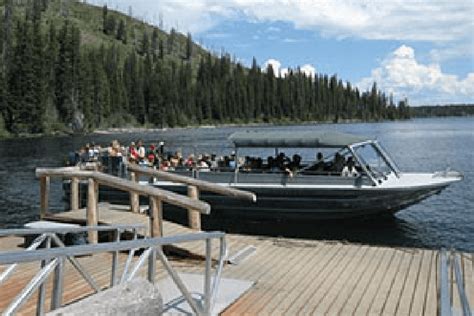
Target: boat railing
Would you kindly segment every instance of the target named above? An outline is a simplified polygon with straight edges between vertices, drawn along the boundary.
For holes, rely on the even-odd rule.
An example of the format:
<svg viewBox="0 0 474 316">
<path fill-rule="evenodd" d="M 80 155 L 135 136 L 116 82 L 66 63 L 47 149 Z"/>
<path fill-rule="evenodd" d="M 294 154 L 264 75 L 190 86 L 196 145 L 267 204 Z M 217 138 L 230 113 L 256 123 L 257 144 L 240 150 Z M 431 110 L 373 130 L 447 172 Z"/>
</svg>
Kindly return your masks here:
<svg viewBox="0 0 474 316">
<path fill-rule="evenodd" d="M 162 212 L 163 208 L 162 203 L 164 202 L 187 209 L 191 209 L 197 213 L 210 214 L 210 205 L 205 202 L 175 193 L 150 186 L 141 185 L 135 181 L 121 178 L 96 171 L 89 171 L 81 170 L 77 167 L 66 167 L 62 168 L 36 168 L 36 175 L 40 180 L 40 217 L 44 219 L 48 210 L 48 206 L 50 179 L 54 177 L 65 179 L 71 179 L 70 188 L 70 206 L 71 210 L 79 210 L 79 179 L 87 179 L 87 195 L 86 220 L 88 226 L 98 226 L 98 217 L 99 185 L 103 185 L 124 191 L 129 192 L 131 197 L 130 201 L 132 211 L 138 212 L 139 207 L 137 198 L 141 195 L 148 197 L 150 201 L 150 209 L 149 213 L 151 236 L 156 237 L 162 236 L 163 230 L 163 216 Z M 91 231 L 88 235 L 88 239 L 90 243 L 97 243 L 98 236 L 96 231 Z"/>
<path fill-rule="evenodd" d="M 178 174 L 155 169 L 149 167 L 132 164 L 128 164 L 127 167 L 129 171 L 131 181 L 138 181 L 141 176 L 146 176 L 150 178 L 156 178 L 187 185 L 187 190 L 188 198 L 194 200 L 199 198 L 200 191 L 206 191 L 239 199 L 255 202 L 257 198 L 254 193 L 240 190 L 195 178 L 184 176 Z M 200 212 L 198 212 L 192 207 L 188 207 L 188 222 L 190 227 L 197 230 L 201 230 L 201 225 Z M 132 208 L 136 209 L 139 207 L 137 197 L 132 192 L 131 199 Z"/>
<path fill-rule="evenodd" d="M 14 315 L 38 289 L 38 296 L 36 306 L 36 315 L 43 315 L 46 297 L 46 289 L 49 276 L 53 275 L 51 300 L 51 311 L 62 306 L 64 285 L 65 265 L 69 261 L 73 267 L 96 293 L 108 288 L 127 282 L 140 275 L 142 269 L 147 267 L 147 278 L 149 282 L 155 283 L 156 265 L 157 258 L 196 315 L 210 315 L 217 292 L 221 275 L 227 253 L 225 234 L 221 232 L 205 232 L 157 238 L 148 238 L 140 239 L 136 238 L 136 229 L 144 228 L 137 225 L 120 226 L 97 226 L 42 229 L 20 229 L 0 230 L 0 236 L 19 236 L 32 235 L 37 236 L 27 249 L 20 251 L 14 251 L 0 252 L 0 265 L 9 265 L 0 276 L 0 287 L 10 277 L 19 264 L 31 262 L 40 262 L 41 268 L 31 279 L 3 312 L 3 315 Z M 199 299 L 194 298 L 176 271 L 172 266 L 163 251 L 163 246 L 194 241 L 204 241 L 206 251 L 205 256 L 203 296 Z M 101 286 L 76 258 L 80 256 L 87 256 L 111 251 L 113 256 L 111 264 L 110 286 Z M 116 231 L 117 239 L 113 242 L 72 246 L 66 246 L 60 238 L 60 234 L 84 232 L 87 231 Z M 212 274 L 212 242 L 217 238 L 220 243 L 217 265 Z M 129 252 L 120 278 L 118 277 L 119 257 L 119 252 Z M 131 230 L 135 232 L 134 240 L 120 240 L 120 231 Z M 133 262 L 133 257 L 138 250 L 142 250 L 141 254 L 138 259 Z"/>
<path fill-rule="evenodd" d="M 440 274 L 439 283 L 439 316 L 448 316 L 461 314 L 465 316 L 472 316 L 472 311 L 469 305 L 464 282 L 463 271 L 461 263 L 461 254 L 453 251 L 447 251 L 442 249 L 439 255 L 439 276 Z M 455 295 L 458 295 L 461 308 L 461 312 L 453 310 L 452 302 Z M 456 287 L 451 287 L 455 280 L 449 280 L 455 278 Z"/>
</svg>

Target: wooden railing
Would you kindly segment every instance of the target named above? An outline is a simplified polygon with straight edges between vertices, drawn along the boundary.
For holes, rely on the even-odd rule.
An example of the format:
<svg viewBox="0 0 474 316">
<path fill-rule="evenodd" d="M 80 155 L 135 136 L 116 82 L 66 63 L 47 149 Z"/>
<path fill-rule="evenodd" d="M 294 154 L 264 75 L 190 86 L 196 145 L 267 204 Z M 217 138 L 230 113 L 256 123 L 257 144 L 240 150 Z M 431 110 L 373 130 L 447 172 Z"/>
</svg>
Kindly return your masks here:
<svg viewBox="0 0 474 316">
<path fill-rule="evenodd" d="M 47 213 L 48 209 L 49 189 L 50 179 L 54 177 L 66 179 L 71 179 L 71 209 L 79 209 L 79 194 L 78 185 L 80 179 L 87 179 L 88 183 L 86 215 L 87 226 L 96 226 L 98 223 L 98 199 L 99 185 L 103 185 L 125 191 L 129 192 L 138 198 L 139 195 L 147 196 L 150 200 L 150 225 L 151 235 L 154 237 L 162 236 L 162 202 L 164 202 L 205 214 L 210 214 L 210 205 L 205 202 L 168 191 L 153 187 L 140 185 L 136 182 L 102 173 L 97 171 L 87 171 L 81 170 L 77 167 L 67 167 L 63 168 L 36 168 L 36 175 L 40 180 L 40 215 L 42 219 Z M 98 237 L 97 232 L 91 232 L 88 237 L 90 243 L 97 243 Z M 131 200 L 132 206 L 133 208 L 133 201 Z"/>
<path fill-rule="evenodd" d="M 254 193 L 240 190 L 201 180 L 154 169 L 149 167 L 144 167 L 132 164 L 128 164 L 127 167 L 130 172 L 130 177 L 132 181 L 138 181 L 140 175 L 151 177 L 187 185 L 187 192 L 189 199 L 198 200 L 200 191 L 206 191 L 235 198 L 256 202 L 257 197 Z M 201 230 L 201 225 L 200 212 L 191 207 L 192 208 L 188 208 L 188 224 L 192 229 Z M 135 193 L 131 193 L 131 203 L 132 211 L 138 212 L 138 198 Z"/>
</svg>

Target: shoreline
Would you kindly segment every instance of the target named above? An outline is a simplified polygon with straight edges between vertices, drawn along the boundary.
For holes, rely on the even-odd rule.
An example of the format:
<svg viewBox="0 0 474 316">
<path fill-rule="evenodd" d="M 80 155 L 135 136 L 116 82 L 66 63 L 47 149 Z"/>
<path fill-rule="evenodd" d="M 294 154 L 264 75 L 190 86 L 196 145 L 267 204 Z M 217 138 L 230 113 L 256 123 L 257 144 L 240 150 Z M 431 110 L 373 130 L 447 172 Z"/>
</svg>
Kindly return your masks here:
<svg viewBox="0 0 474 316">
<path fill-rule="evenodd" d="M 424 119 L 442 119 L 457 118 L 474 117 L 474 116 L 432 116 L 428 117 L 412 117 L 409 119 L 387 120 L 381 120 L 367 121 L 355 119 L 350 119 L 342 120 L 336 123 L 330 120 L 322 121 L 308 121 L 268 122 L 238 123 L 209 124 L 197 125 L 192 125 L 176 127 L 165 127 L 161 128 L 155 127 L 133 126 L 129 127 L 101 128 L 82 133 L 74 133 L 70 131 L 54 131 L 50 133 L 45 133 L 31 134 L 27 133 L 15 134 L 0 134 L 0 140 L 23 139 L 29 138 L 52 137 L 66 137 L 77 136 L 100 135 L 127 134 L 151 132 L 161 132 L 173 130 L 200 129 L 226 128 L 229 127 L 255 127 L 278 126 L 301 125 L 310 125 L 319 124 L 324 125 L 328 124 L 332 125 L 357 124 L 365 124 L 389 122 L 397 122 Z"/>
</svg>

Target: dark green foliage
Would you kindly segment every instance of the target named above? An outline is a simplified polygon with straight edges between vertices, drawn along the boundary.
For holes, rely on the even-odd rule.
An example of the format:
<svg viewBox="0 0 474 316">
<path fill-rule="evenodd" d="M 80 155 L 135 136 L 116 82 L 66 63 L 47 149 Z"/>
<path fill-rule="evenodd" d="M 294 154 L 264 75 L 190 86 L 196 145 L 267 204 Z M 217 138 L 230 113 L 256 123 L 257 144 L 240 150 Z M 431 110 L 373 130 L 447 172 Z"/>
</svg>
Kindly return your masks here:
<svg viewBox="0 0 474 316">
<path fill-rule="evenodd" d="M 410 108 L 410 112 L 412 116 L 417 117 L 435 117 L 458 116 L 474 116 L 474 104 L 455 104 L 451 105 L 447 105 L 425 106 L 419 106 Z"/>
<path fill-rule="evenodd" d="M 46 133 L 54 131 L 89 131 L 96 128 L 138 125 L 166 127 L 220 123 L 274 122 L 374 120 L 410 118 L 410 111 L 407 101 L 402 99 L 396 106 L 391 95 L 388 99 L 374 84 L 371 90 L 362 92 L 336 77 L 320 74 L 310 78 L 298 69 L 290 70 L 286 77 L 279 77 L 271 66 L 262 71 L 254 58 L 250 69 L 236 62 L 227 54 L 216 56 L 207 52 L 193 42 L 190 34 L 184 35 L 172 29 L 169 35 L 158 29 L 110 10 L 105 6 L 101 9 L 78 2 L 58 0 L 33 0 L 14 5 L 13 0 L 5 0 L 0 25 L 0 50 L 2 54 L 0 72 L 0 133 Z"/>
<path fill-rule="evenodd" d="M 127 33 L 125 25 L 125 22 L 121 19 L 119 23 L 119 25 L 117 29 L 116 39 L 123 42 L 125 44 L 127 44 Z"/>
</svg>

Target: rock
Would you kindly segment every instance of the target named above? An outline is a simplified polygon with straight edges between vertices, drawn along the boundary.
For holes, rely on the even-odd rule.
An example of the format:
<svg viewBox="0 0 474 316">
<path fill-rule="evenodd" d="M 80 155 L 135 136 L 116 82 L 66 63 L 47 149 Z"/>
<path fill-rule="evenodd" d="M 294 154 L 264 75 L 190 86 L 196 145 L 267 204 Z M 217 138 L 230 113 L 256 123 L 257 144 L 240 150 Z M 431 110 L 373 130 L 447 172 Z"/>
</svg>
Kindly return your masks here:
<svg viewBox="0 0 474 316">
<path fill-rule="evenodd" d="M 72 304 L 47 313 L 47 315 L 55 316 L 64 315 L 144 315 L 161 315 L 163 310 L 163 301 L 157 287 L 144 279 L 137 278 L 131 281 L 114 287 L 98 293 Z"/>
</svg>

